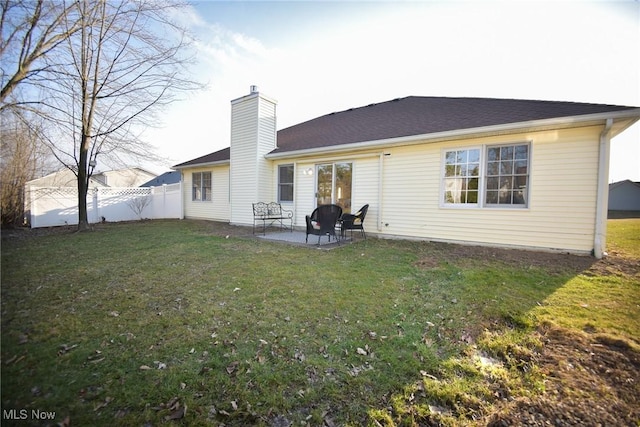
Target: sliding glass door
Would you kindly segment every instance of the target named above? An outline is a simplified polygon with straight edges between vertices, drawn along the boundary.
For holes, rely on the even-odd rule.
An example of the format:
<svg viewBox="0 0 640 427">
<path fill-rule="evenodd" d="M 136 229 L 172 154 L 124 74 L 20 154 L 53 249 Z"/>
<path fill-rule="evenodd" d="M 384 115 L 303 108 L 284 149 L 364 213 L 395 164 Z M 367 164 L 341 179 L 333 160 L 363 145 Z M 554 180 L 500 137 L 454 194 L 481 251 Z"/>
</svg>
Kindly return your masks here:
<svg viewBox="0 0 640 427">
<path fill-rule="evenodd" d="M 342 207 L 344 213 L 351 213 L 352 177 L 352 163 L 329 163 L 316 165 L 316 174 L 317 178 L 316 191 L 316 206 L 327 204 L 336 204 Z"/>
</svg>

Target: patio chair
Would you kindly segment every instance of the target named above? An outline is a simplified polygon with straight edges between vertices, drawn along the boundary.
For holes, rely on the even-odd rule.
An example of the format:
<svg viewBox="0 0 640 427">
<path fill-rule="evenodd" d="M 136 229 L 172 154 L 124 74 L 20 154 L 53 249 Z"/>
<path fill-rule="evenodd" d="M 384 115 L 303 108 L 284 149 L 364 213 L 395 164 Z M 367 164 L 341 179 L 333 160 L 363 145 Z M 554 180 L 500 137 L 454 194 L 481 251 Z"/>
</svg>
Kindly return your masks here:
<svg viewBox="0 0 640 427">
<path fill-rule="evenodd" d="M 341 234 L 343 238 L 345 234 L 345 230 L 351 230 L 351 237 L 353 237 L 353 230 L 361 230 L 362 235 L 366 240 L 366 236 L 363 224 L 369 207 L 366 203 L 359 211 L 354 214 L 346 214 L 342 215 L 341 222 Z"/>
<path fill-rule="evenodd" d="M 332 235 L 339 243 L 339 240 L 335 232 L 336 223 L 342 214 L 342 208 L 337 205 L 320 205 L 311 214 L 306 216 L 306 236 L 305 240 L 308 244 L 308 235 L 318 235 L 318 246 L 320 243 L 321 236 L 328 235 L 329 242 Z"/>
</svg>

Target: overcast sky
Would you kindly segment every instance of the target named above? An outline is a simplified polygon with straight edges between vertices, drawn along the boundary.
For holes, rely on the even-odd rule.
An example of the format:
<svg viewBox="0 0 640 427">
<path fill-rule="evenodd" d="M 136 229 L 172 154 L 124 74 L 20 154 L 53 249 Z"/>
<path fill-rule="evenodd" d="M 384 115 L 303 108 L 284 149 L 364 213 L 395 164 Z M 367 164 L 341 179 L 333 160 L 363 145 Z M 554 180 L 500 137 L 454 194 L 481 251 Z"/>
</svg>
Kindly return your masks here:
<svg viewBox="0 0 640 427">
<path fill-rule="evenodd" d="M 249 85 L 257 85 L 261 92 L 277 100 L 277 122 L 280 129 L 332 112 L 411 95 L 422 96 L 488 97 L 571 101 L 640 106 L 640 1 L 598 2 L 569 1 L 385 2 L 234 2 L 198 1 L 184 18 L 198 38 L 196 78 L 209 83 L 208 89 L 172 106 L 164 115 L 165 127 L 147 133 L 146 137 L 173 165 L 229 146 L 230 100 L 249 94 Z M 640 125 L 636 125 L 612 141 L 611 182 L 626 179 L 640 181 Z"/>
</svg>

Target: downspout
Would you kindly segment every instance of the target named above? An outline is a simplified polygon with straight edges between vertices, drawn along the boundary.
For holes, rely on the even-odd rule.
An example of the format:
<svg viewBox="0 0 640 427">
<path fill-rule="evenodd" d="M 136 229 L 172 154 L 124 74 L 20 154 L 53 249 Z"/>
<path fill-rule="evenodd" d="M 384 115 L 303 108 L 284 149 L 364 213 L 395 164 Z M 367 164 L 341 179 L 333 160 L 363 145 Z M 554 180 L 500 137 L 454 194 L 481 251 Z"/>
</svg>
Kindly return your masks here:
<svg viewBox="0 0 640 427">
<path fill-rule="evenodd" d="M 379 166 L 378 175 L 378 196 L 377 219 L 378 217 L 377 225 L 377 229 L 380 233 L 382 231 L 382 227 L 383 221 L 382 222 L 383 200 L 383 185 L 384 161 L 384 157 L 391 154 L 382 152 L 379 155 L 379 161 L 378 168 Z"/>
<path fill-rule="evenodd" d="M 179 184 L 179 189 L 180 199 L 179 197 L 180 203 L 180 214 L 179 219 L 183 220 L 185 217 L 184 210 L 185 212 L 185 203 L 184 184 L 183 186 L 184 181 L 183 174 L 181 170 L 181 178 Z"/>
<path fill-rule="evenodd" d="M 294 168 L 293 197 L 293 223 L 292 228 L 296 226 L 296 221 L 298 201 L 298 178 L 299 180 L 298 173 L 298 162 L 294 162 L 293 164 Z"/>
<path fill-rule="evenodd" d="M 598 182 L 596 204 L 596 215 L 593 254 L 596 258 L 600 259 L 606 254 L 605 250 L 606 246 L 606 225 L 608 209 L 608 186 L 609 166 L 610 144 L 610 134 L 614 119 L 608 118 L 604 128 L 600 135 L 599 148 Z"/>
</svg>

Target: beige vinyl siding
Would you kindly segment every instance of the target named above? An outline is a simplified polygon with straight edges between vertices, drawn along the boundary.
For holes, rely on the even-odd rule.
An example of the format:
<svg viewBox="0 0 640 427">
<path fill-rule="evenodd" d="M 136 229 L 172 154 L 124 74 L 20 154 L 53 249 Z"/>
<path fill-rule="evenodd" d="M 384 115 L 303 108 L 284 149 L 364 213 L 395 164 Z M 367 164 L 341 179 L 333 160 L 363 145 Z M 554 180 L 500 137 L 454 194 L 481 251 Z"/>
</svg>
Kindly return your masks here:
<svg viewBox="0 0 640 427">
<path fill-rule="evenodd" d="M 353 160 L 352 204 L 352 213 L 355 214 L 364 204 L 369 204 L 369 209 L 365 218 L 364 227 L 367 233 L 377 231 L 378 218 L 377 214 L 379 204 L 378 200 L 379 196 L 378 184 L 379 185 L 378 175 L 379 165 L 379 155 Z"/>
<path fill-rule="evenodd" d="M 275 103 L 259 94 L 253 94 L 232 102 L 231 139 L 230 155 L 231 171 L 231 220 L 232 224 L 247 225 L 253 224 L 253 217 L 252 204 L 259 201 L 272 202 L 273 189 L 271 185 L 272 180 L 272 164 L 263 156 L 275 148 Z"/>
<path fill-rule="evenodd" d="M 440 168 L 441 149 L 437 144 L 403 147 L 389 150 L 389 156 L 385 156 L 383 160 L 383 193 L 382 214 L 380 220 L 382 233 L 403 236 L 414 236 L 424 238 L 431 236 L 438 227 L 433 221 L 434 215 L 438 209 L 440 182 L 439 178 Z"/>
<path fill-rule="evenodd" d="M 256 158 L 257 170 L 257 188 L 259 200 L 253 200 L 255 201 L 274 202 L 277 197 L 274 191 L 277 187 L 272 185 L 272 179 L 277 173 L 277 167 L 274 172 L 272 162 L 265 160 L 264 155 L 275 149 L 276 127 L 276 105 L 269 102 L 261 102 L 258 113 L 257 146 Z"/>
<path fill-rule="evenodd" d="M 294 226 L 304 229 L 306 226 L 305 215 L 310 215 L 315 207 L 315 184 L 316 180 L 315 169 L 315 164 L 311 161 L 306 161 L 302 163 L 297 163 L 295 167 L 294 184 Z M 314 171 L 314 175 L 305 175 L 304 171 L 310 168 Z"/>
<path fill-rule="evenodd" d="M 441 240 L 567 250 L 578 252 L 589 252 L 593 248 L 598 159 L 599 126 L 546 132 L 503 136 L 397 148 L 389 150 L 392 156 L 385 157 L 384 172 L 382 232 L 391 235 Z M 531 141 L 529 208 L 458 208 L 441 206 L 442 149 L 462 148 L 524 142 Z"/>
<path fill-rule="evenodd" d="M 252 221 L 251 205 L 258 194 L 258 175 L 268 188 L 261 187 L 263 201 L 274 201 L 277 189 L 277 171 L 280 164 L 294 163 L 294 201 L 282 206 L 294 211 L 294 226 L 304 230 L 306 216 L 315 209 L 316 164 L 331 162 L 351 162 L 353 166 L 352 210 L 356 210 L 368 202 L 370 206 L 365 225 L 367 232 L 381 235 L 444 241 L 558 250 L 587 253 L 593 249 L 600 126 L 588 127 L 421 144 L 389 148 L 381 158 L 381 151 L 364 151 L 311 157 L 298 161 L 284 160 L 267 163 L 269 170 L 256 174 L 258 159 L 251 149 L 240 144 L 235 151 L 237 162 L 230 172 L 230 166 L 184 169 L 185 217 L 224 220 L 232 219 L 229 201 L 229 174 L 235 174 L 239 181 L 231 191 L 247 191 L 235 197 L 249 213 L 245 220 Z M 479 148 L 483 151 L 482 168 L 486 162 L 484 156 L 487 146 L 515 143 L 530 143 L 529 197 L 527 207 L 450 207 L 442 204 L 443 151 L 452 149 Z M 191 202 L 191 173 L 212 170 L 212 202 Z M 379 171 L 383 169 L 381 194 L 379 187 Z M 241 127 L 242 121 L 235 120 L 235 125 Z M 310 169 L 314 172 L 310 175 L 303 172 Z"/>
<path fill-rule="evenodd" d="M 232 106 L 231 141 L 230 159 L 231 167 L 231 193 L 232 197 L 231 210 L 231 221 L 236 224 L 252 224 L 252 215 L 251 204 L 256 201 L 257 181 L 257 154 L 256 150 L 257 126 L 256 119 L 258 112 L 258 103 L 256 97 L 240 101 Z"/>
<path fill-rule="evenodd" d="M 365 222 L 365 228 L 368 232 L 369 228 L 373 231 L 377 226 L 379 153 L 351 153 L 333 157 L 320 156 L 295 163 L 294 188 L 294 202 L 291 207 L 294 211 L 294 225 L 300 228 L 305 228 L 305 216 L 310 215 L 316 206 L 316 199 L 315 195 L 317 179 L 315 165 L 322 163 L 334 163 L 347 162 L 353 164 L 352 187 L 352 209 L 353 213 L 365 204 L 370 205 Z M 278 165 L 292 162 L 282 161 L 274 164 L 274 175 L 276 175 Z M 313 171 L 313 175 L 307 175 L 303 172 L 309 169 Z M 273 180 L 273 187 L 277 189 L 277 176 Z"/>
<path fill-rule="evenodd" d="M 298 178 L 297 174 L 302 172 L 298 170 L 294 164 L 294 187 L 293 201 L 289 202 L 279 202 L 278 199 L 278 184 L 279 186 L 278 177 L 278 170 L 279 166 L 284 165 L 289 165 L 293 164 L 291 161 L 283 161 L 281 162 L 271 162 L 272 169 L 270 184 L 273 190 L 273 197 L 268 201 L 278 202 L 280 203 L 283 209 L 289 210 L 293 212 L 293 225 L 296 226 L 296 219 L 295 221 L 296 213 L 296 187 Z M 304 217 L 303 219 L 303 225 L 304 223 Z"/>
<path fill-rule="evenodd" d="M 229 191 L 229 165 L 208 167 L 185 169 L 182 171 L 183 177 L 184 214 L 185 218 L 196 219 L 203 219 L 228 222 L 230 218 Z M 192 174 L 197 172 L 212 172 L 212 201 L 192 201 Z"/>
</svg>

